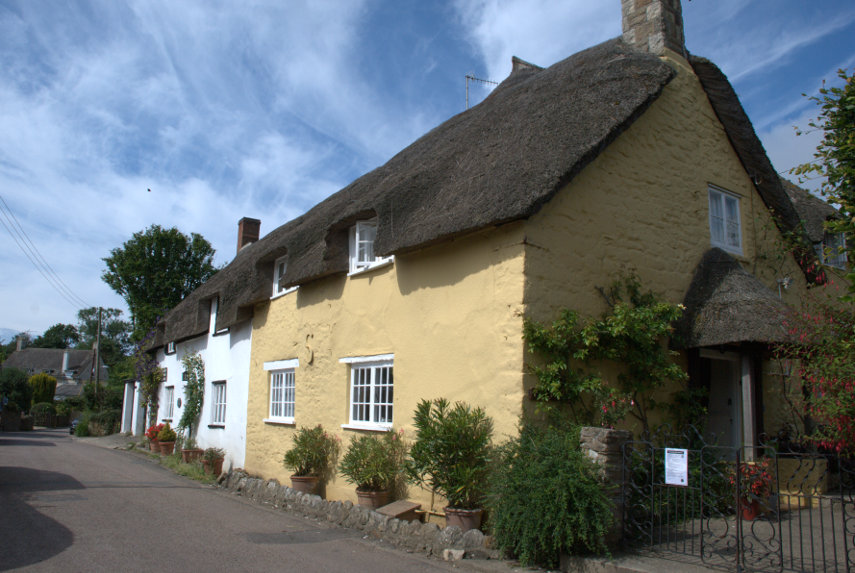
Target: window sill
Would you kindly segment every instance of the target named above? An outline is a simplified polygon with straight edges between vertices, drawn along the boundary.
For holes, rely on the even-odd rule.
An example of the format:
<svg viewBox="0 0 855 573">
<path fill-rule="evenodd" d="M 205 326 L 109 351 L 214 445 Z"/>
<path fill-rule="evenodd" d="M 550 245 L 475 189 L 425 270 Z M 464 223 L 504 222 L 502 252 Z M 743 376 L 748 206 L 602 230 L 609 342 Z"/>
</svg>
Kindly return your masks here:
<svg viewBox="0 0 855 573">
<path fill-rule="evenodd" d="M 209 424 L 207 427 L 210 429 L 225 429 L 225 424 Z"/>
<path fill-rule="evenodd" d="M 390 257 L 374 263 L 368 266 L 349 272 L 347 276 L 356 276 L 368 273 L 372 271 L 392 265 L 394 262 L 394 256 L 390 256 Z"/>
<path fill-rule="evenodd" d="M 264 424 L 274 425 L 291 426 L 295 426 L 296 424 L 294 420 L 285 418 L 277 419 L 267 418 L 262 420 Z"/>
<path fill-rule="evenodd" d="M 356 430 L 368 431 L 383 432 L 388 432 L 392 430 L 392 425 L 387 426 L 370 424 L 342 424 L 341 427 L 343 429 Z"/>
<path fill-rule="evenodd" d="M 717 244 L 711 241 L 711 246 L 721 249 L 728 253 L 740 257 L 744 257 L 742 248 L 736 248 L 728 246 L 721 244 Z"/>
<path fill-rule="evenodd" d="M 169 418 L 165 418 L 161 419 L 161 422 L 167 422 L 172 423 L 173 420 L 170 416 Z"/>
<path fill-rule="evenodd" d="M 300 287 L 292 287 L 280 292 L 275 294 L 270 297 L 270 300 L 273 300 L 296 291 Z"/>
</svg>

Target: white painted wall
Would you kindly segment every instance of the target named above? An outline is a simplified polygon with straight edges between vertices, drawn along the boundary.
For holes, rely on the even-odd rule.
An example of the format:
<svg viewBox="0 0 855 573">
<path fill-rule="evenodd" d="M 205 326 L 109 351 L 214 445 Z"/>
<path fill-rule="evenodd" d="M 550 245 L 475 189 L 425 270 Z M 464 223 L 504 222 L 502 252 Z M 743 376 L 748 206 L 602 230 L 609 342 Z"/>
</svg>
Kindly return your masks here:
<svg viewBox="0 0 855 573">
<path fill-rule="evenodd" d="M 167 369 L 167 378 L 160 388 L 157 421 L 162 422 L 169 421 L 173 428 L 180 422 L 185 403 L 182 358 L 186 353 L 199 352 L 205 365 L 205 385 L 202 412 L 192 430 L 199 448 L 218 447 L 227 451 L 223 469 L 243 467 L 245 461 L 248 384 L 251 337 L 251 321 L 246 321 L 220 334 L 214 334 L 217 306 L 215 300 L 211 306 L 211 321 L 208 333 L 199 337 L 177 343 L 175 353 L 166 355 L 163 347 L 157 351 L 156 359 L 160 367 Z M 226 381 L 226 421 L 223 427 L 211 427 L 213 390 L 212 382 Z M 167 408 L 165 401 L 166 389 L 169 385 L 174 388 L 174 410 L 171 418 L 166 418 Z M 136 401 L 139 401 L 139 384 L 137 384 Z M 177 406 L 180 398 L 181 406 Z"/>
</svg>

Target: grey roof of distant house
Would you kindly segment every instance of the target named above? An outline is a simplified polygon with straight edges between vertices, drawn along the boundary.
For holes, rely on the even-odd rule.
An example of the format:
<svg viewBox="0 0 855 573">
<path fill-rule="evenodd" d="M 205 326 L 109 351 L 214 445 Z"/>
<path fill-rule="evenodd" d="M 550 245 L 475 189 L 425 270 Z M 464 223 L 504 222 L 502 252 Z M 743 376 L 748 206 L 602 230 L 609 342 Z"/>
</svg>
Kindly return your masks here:
<svg viewBox="0 0 855 573">
<path fill-rule="evenodd" d="M 271 297 L 274 260 L 287 253 L 289 260 L 282 286 L 293 286 L 348 271 L 348 229 L 357 220 L 377 216 L 378 228 L 375 249 L 379 255 L 401 254 L 459 236 L 533 215 L 650 107 L 676 72 L 660 58 L 635 50 L 617 38 L 585 50 L 544 69 L 515 60 L 514 71 L 483 102 L 437 126 L 380 167 L 359 178 L 296 219 L 289 221 L 240 251 L 234 260 L 167 314 L 149 348 L 204 334 L 209 328 L 208 310 L 211 298 L 219 298 L 216 329 L 220 330 L 251 318 L 253 305 Z M 795 229 L 799 220 L 727 78 L 705 58 L 689 58 L 746 171 L 751 174 L 764 201 L 775 213 L 781 229 Z"/>
<path fill-rule="evenodd" d="M 92 369 L 94 362 L 94 350 L 37 348 L 32 347 L 13 352 L 3 364 L 3 368 L 14 367 L 32 373 L 48 373 L 54 376 L 59 376 L 62 370 L 63 358 L 67 351 L 69 357 L 67 369 L 76 372 L 75 378 L 87 381 L 95 377 Z M 107 371 L 102 362 L 101 379 L 107 380 Z"/>
</svg>

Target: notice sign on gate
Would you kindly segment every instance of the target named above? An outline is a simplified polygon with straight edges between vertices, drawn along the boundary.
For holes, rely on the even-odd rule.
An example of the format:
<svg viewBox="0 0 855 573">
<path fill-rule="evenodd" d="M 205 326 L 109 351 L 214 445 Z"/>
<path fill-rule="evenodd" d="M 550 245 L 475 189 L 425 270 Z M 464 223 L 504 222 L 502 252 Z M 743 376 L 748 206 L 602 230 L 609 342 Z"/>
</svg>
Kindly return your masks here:
<svg viewBox="0 0 855 573">
<path fill-rule="evenodd" d="M 681 449 L 665 448 L 665 485 L 688 486 L 688 449 Z"/>
</svg>

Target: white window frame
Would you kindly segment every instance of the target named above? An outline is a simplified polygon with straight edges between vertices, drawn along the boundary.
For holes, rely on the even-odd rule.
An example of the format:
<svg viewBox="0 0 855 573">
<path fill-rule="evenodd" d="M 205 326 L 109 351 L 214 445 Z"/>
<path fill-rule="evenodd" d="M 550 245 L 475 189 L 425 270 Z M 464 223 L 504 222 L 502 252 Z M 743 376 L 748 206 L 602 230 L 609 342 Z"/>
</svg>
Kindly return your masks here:
<svg viewBox="0 0 855 573">
<path fill-rule="evenodd" d="M 165 386 L 165 414 L 164 418 L 170 420 L 174 417 L 174 407 L 175 403 L 174 398 L 174 386 Z"/>
<path fill-rule="evenodd" d="M 379 257 L 375 255 L 374 246 L 377 230 L 377 218 L 369 220 L 359 221 L 349 230 L 349 274 L 352 275 L 393 263 L 394 257 Z"/>
<path fill-rule="evenodd" d="M 287 269 L 288 261 L 288 255 L 284 255 L 284 256 L 277 258 L 274 264 L 274 269 L 272 293 L 271 298 L 275 298 L 294 291 L 298 287 L 280 288 L 279 284 Z"/>
<path fill-rule="evenodd" d="M 298 359 L 292 359 L 264 363 L 264 370 L 269 372 L 268 418 L 262 420 L 267 423 L 295 424 L 296 400 L 296 369 L 299 365 Z"/>
<path fill-rule="evenodd" d="M 171 341 L 166 344 L 166 347 L 164 353 L 167 354 L 172 354 L 176 353 L 176 345 L 174 341 Z"/>
<path fill-rule="evenodd" d="M 709 206 L 709 221 L 711 241 L 712 245 L 733 253 L 741 255 L 743 251 L 742 245 L 740 196 L 710 184 L 708 188 Z"/>
<path fill-rule="evenodd" d="M 381 431 L 390 431 L 393 425 L 394 411 L 394 354 L 386 354 L 371 356 L 342 358 L 339 362 L 349 364 L 349 391 L 348 408 L 349 424 L 343 424 L 341 428 Z"/>
<path fill-rule="evenodd" d="M 817 243 L 815 246 L 819 260 L 825 265 L 840 269 L 846 269 L 848 261 L 846 251 L 846 242 L 844 233 L 833 233 L 825 232 L 821 243 Z"/>
<path fill-rule="evenodd" d="M 211 426 L 225 426 L 226 418 L 227 394 L 226 381 L 217 381 L 212 383 L 212 387 Z"/>
</svg>

